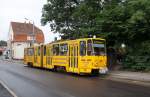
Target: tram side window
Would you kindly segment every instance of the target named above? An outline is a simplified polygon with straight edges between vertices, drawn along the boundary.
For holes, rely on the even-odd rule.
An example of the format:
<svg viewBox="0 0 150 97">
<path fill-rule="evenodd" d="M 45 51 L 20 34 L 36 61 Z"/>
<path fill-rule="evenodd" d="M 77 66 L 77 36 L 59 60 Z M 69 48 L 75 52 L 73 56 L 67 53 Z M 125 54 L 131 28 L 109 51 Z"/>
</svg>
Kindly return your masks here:
<svg viewBox="0 0 150 97">
<path fill-rule="evenodd" d="M 44 46 L 44 57 L 46 54 L 46 46 Z"/>
<path fill-rule="evenodd" d="M 38 47 L 38 55 L 40 55 L 40 47 Z"/>
<path fill-rule="evenodd" d="M 59 54 L 59 44 L 54 44 L 53 47 L 53 55 L 54 55 L 58 56 Z"/>
<path fill-rule="evenodd" d="M 85 56 L 86 54 L 86 41 L 80 41 L 80 54 L 81 56 Z"/>
<path fill-rule="evenodd" d="M 67 55 L 68 49 L 68 44 L 60 44 L 60 55 L 65 56 Z"/>
<path fill-rule="evenodd" d="M 90 55 L 88 56 L 92 55 L 92 40 L 88 40 L 87 43 L 87 55 Z"/>
<path fill-rule="evenodd" d="M 47 56 L 50 56 L 50 48 L 48 47 L 46 48 L 47 52 Z"/>
<path fill-rule="evenodd" d="M 53 54 L 53 48 L 50 48 L 49 53 L 51 57 Z"/>
<path fill-rule="evenodd" d="M 37 51 L 38 51 L 36 47 L 34 50 L 35 52 L 35 56 L 37 56 Z"/>
<path fill-rule="evenodd" d="M 27 50 L 25 48 L 24 53 L 24 55 L 27 55 Z"/>
</svg>

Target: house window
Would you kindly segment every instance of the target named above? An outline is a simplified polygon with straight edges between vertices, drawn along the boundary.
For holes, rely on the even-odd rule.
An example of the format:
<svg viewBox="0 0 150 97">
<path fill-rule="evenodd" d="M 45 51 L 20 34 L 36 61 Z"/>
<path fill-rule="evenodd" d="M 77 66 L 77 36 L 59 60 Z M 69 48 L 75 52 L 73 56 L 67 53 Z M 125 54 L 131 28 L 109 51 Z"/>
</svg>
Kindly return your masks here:
<svg viewBox="0 0 150 97">
<path fill-rule="evenodd" d="M 32 41 L 33 40 L 37 40 L 35 39 L 37 38 L 32 35 L 28 36 L 27 35 L 27 40 Z"/>
<path fill-rule="evenodd" d="M 17 46 L 20 46 L 22 44 L 17 44 Z"/>
</svg>

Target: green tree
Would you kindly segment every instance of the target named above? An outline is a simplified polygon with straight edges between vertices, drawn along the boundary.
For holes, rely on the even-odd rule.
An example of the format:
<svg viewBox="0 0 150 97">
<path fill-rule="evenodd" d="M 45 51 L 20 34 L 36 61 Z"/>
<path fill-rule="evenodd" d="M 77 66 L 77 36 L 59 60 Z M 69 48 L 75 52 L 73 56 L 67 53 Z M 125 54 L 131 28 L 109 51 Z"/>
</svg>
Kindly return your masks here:
<svg viewBox="0 0 150 97">
<path fill-rule="evenodd" d="M 83 3 L 82 1 L 78 7 L 77 5 L 77 9 L 76 7 L 75 11 L 72 16 L 74 20 L 76 22 L 76 26 L 75 24 L 74 28 L 77 33 L 78 31 L 80 35 L 82 37 L 88 37 L 88 35 L 96 35 L 99 30 L 95 29 L 97 28 L 96 25 L 96 19 L 97 15 L 101 12 L 102 8 L 102 0 L 85 0 Z"/>
<path fill-rule="evenodd" d="M 7 42 L 3 40 L 0 41 L 0 46 L 7 46 Z"/>
<path fill-rule="evenodd" d="M 67 39 L 70 36 L 78 38 L 81 37 L 86 37 L 89 35 L 96 35 L 99 37 L 105 37 L 108 41 L 109 45 L 119 45 L 123 42 L 131 45 L 133 41 L 137 42 L 142 40 L 143 38 L 143 41 L 148 39 L 149 37 L 149 8 L 150 3 L 149 5 L 150 0 L 105 0 L 103 3 L 103 0 L 48 0 L 48 3 L 44 5 L 42 14 L 43 13 L 41 21 L 42 21 L 42 24 L 50 23 L 51 30 L 55 33 L 57 32 L 61 34 L 62 36 L 66 36 Z"/>
<path fill-rule="evenodd" d="M 72 36 L 70 35 L 74 33 L 71 32 L 73 32 L 72 27 L 74 23 L 72 20 L 71 14 L 72 15 L 76 7 L 79 3 L 81 1 L 75 0 L 47 0 L 47 4 L 46 4 L 43 6 L 42 17 L 41 21 L 43 25 L 46 25 L 48 22 L 50 25 L 51 31 L 55 32 L 53 33 L 57 33 L 57 32 L 64 36 L 68 37 Z"/>
</svg>

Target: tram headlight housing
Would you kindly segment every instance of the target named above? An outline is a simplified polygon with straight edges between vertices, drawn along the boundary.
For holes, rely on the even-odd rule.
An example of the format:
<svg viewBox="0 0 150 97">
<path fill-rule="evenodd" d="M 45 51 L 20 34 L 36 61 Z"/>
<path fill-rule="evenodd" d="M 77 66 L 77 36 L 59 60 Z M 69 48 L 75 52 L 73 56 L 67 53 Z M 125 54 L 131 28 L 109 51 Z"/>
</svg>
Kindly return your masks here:
<svg viewBox="0 0 150 97">
<path fill-rule="evenodd" d="M 108 68 L 106 67 L 104 68 L 100 68 L 99 71 L 100 74 L 107 74 L 108 70 Z"/>
</svg>

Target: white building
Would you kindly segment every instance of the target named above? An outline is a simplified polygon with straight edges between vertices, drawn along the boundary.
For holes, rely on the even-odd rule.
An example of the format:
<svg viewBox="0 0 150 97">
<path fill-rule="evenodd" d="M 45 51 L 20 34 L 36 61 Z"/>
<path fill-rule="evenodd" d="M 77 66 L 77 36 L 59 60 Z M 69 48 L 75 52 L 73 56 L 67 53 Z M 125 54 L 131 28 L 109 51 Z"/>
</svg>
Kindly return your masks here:
<svg viewBox="0 0 150 97">
<path fill-rule="evenodd" d="M 10 25 L 9 29 L 9 33 L 8 38 L 9 36 L 8 43 L 8 47 L 11 58 L 16 59 L 23 59 L 24 57 L 24 48 L 29 47 L 33 44 L 39 44 L 44 43 L 44 35 L 42 31 L 43 30 L 41 30 L 37 27 L 30 23 L 25 23 L 11 22 Z"/>
</svg>

